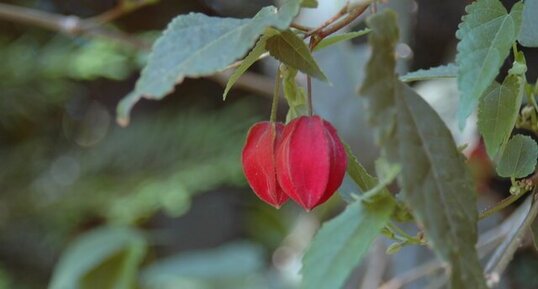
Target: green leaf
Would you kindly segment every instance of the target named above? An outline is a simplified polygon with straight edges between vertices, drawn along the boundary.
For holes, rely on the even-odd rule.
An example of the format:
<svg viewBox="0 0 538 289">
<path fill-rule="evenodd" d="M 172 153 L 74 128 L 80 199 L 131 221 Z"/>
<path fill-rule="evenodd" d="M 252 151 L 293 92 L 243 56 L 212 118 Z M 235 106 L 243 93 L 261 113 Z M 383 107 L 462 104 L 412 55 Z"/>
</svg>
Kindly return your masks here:
<svg viewBox="0 0 538 289">
<path fill-rule="evenodd" d="M 228 93 L 233 86 L 236 82 L 248 69 L 251 66 L 257 61 L 258 61 L 261 55 L 266 52 L 265 46 L 268 38 L 274 35 L 274 30 L 268 29 L 266 33 L 259 39 L 255 46 L 243 60 L 236 70 L 233 73 L 230 77 L 225 88 L 223 95 L 223 100 L 225 100 Z"/>
<path fill-rule="evenodd" d="M 368 34 L 371 30 L 367 28 L 359 31 L 343 33 L 325 38 L 317 44 L 317 45 L 313 50 L 314 52 L 330 46 L 341 42 L 346 41 Z"/>
<path fill-rule="evenodd" d="M 144 257 L 146 248 L 146 241 L 140 232 L 127 228 L 110 228 L 101 228 L 82 235 L 73 242 L 62 255 L 55 269 L 49 289 L 75 289 L 79 288 L 124 289 L 131 289 L 136 282 L 138 267 Z"/>
<path fill-rule="evenodd" d="M 493 159 L 499 151 L 505 145 L 509 138 L 518 116 L 523 96 L 523 84 L 518 76 L 512 75 L 508 75 L 501 85 L 496 82 L 493 83 L 480 100 L 478 114 L 478 124 L 479 130 L 483 137 L 488 155 Z"/>
<path fill-rule="evenodd" d="M 317 64 L 304 40 L 291 31 L 287 30 L 281 32 L 281 33 L 272 37 L 267 40 L 266 47 L 270 54 L 277 59 L 289 66 L 297 69 L 313 77 L 326 81 L 328 80 Z"/>
<path fill-rule="evenodd" d="M 519 41 L 521 45 L 528 47 L 538 47 L 538 21 L 536 21 L 536 11 L 538 11 L 538 0 L 525 0 L 525 6 L 522 13 L 523 14 L 522 18 L 521 31 L 519 35 Z"/>
<path fill-rule="evenodd" d="M 497 173 L 502 177 L 507 177 L 520 178 L 525 177 L 534 172 L 536 166 L 538 155 L 538 146 L 534 140 L 531 137 L 518 134 L 512 137 L 508 142 L 497 167 Z"/>
<path fill-rule="evenodd" d="M 428 238 L 437 254 L 450 265 L 451 279 L 451 288 L 472 288 L 487 289 L 475 246 L 477 239 L 476 225 L 478 218 L 476 207 L 476 199 L 471 178 L 462 156 L 455 144 L 450 131 L 434 110 L 415 92 L 399 80 L 395 74 L 394 46 L 398 39 L 396 15 L 390 9 L 368 18 L 367 22 L 372 31 L 368 37 L 373 52 L 367 67 L 365 80 L 360 91 L 367 100 L 369 107 L 368 111 L 376 129 L 381 132 L 378 139 L 382 144 L 383 154 L 387 156 L 389 161 L 400 164 L 402 169 L 399 179 L 403 199 L 413 210 L 415 217 L 422 225 Z"/>
<path fill-rule="evenodd" d="M 316 0 L 302 0 L 301 2 L 301 6 L 307 8 L 317 8 L 318 6 L 318 1 Z"/>
<path fill-rule="evenodd" d="M 400 81 L 407 82 L 425 80 L 435 79 L 442 78 L 453 78 L 457 77 L 458 73 L 458 68 L 455 64 L 451 63 L 450 64 L 434 67 L 427 69 L 421 69 L 416 71 L 410 72 L 400 77 Z"/>
<path fill-rule="evenodd" d="M 272 27 L 282 30 L 287 28 L 300 10 L 300 0 L 287 0 L 278 11 L 274 6 L 264 7 L 253 19 L 241 19 L 210 17 L 199 13 L 193 13 L 178 16 L 170 23 L 161 37 L 156 41 L 149 57 L 148 62 L 136 84 L 135 90 L 127 95 L 119 104 L 117 110 L 118 123 L 128 125 L 130 109 L 143 97 L 150 99 L 161 99 L 173 91 L 175 85 L 182 82 L 185 77 L 200 77 L 210 75 L 225 69 L 231 64 L 245 55 L 267 28 Z"/>
<path fill-rule="evenodd" d="M 371 244 L 377 237 L 382 229 L 388 222 L 395 206 L 393 199 L 385 194 L 380 194 L 373 203 L 358 201 L 348 206 L 345 211 L 333 219 L 323 224 L 313 240 L 303 259 L 303 266 L 302 270 L 303 278 L 302 289 L 333 289 L 342 288 L 347 277 L 367 252 Z"/>
<path fill-rule="evenodd" d="M 359 163 L 357 159 L 354 155 L 349 145 L 345 144 L 344 145 L 347 157 L 347 172 L 350 176 L 363 192 L 365 192 L 372 189 L 376 186 L 378 182 L 376 178 L 370 175 L 364 167 Z"/>
<path fill-rule="evenodd" d="M 204 280 L 222 280 L 251 275 L 264 268 L 264 256 L 263 248 L 257 245 L 246 242 L 237 242 L 210 249 L 198 251 L 191 251 L 170 256 L 153 263 L 142 272 L 142 284 L 148 284 L 153 283 L 157 284 L 168 283 L 167 280 L 171 283 L 179 277 L 183 277 L 194 278 Z"/>
<path fill-rule="evenodd" d="M 467 15 L 464 16 L 456 35 L 460 41 L 457 47 L 456 63 L 459 67 L 458 80 L 459 90 L 461 94 L 458 115 L 460 126 L 463 127 L 466 119 L 475 109 L 480 98 L 493 81 L 508 54 L 520 31 L 521 15 L 523 6 L 521 2 L 515 3 L 509 15 L 500 0 L 479 0 L 466 7 Z"/>
<path fill-rule="evenodd" d="M 303 115 L 306 115 L 307 111 L 306 98 L 306 94 L 304 88 L 298 85 L 295 79 L 297 74 L 297 69 L 283 65 L 281 65 L 280 70 L 282 77 L 284 95 L 287 101 L 289 108 L 286 119 L 286 122 Z"/>
</svg>

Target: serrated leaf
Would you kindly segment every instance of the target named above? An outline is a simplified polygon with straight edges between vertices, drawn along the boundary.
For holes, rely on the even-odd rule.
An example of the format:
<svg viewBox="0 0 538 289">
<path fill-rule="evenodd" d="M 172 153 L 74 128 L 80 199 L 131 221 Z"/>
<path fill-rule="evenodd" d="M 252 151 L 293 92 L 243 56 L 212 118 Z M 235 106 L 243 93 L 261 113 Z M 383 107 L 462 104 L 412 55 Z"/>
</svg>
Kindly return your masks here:
<svg viewBox="0 0 538 289">
<path fill-rule="evenodd" d="M 223 94 L 223 100 L 225 100 L 228 93 L 233 86 L 240 77 L 258 60 L 262 54 L 266 52 L 265 46 L 268 39 L 276 33 L 273 29 L 268 29 L 266 33 L 259 39 L 255 46 L 243 60 L 234 72 L 233 72 L 228 81 Z"/>
<path fill-rule="evenodd" d="M 519 77 L 514 75 L 508 75 L 501 85 L 496 82 L 493 83 L 480 100 L 478 114 L 478 125 L 480 133 L 483 137 L 488 155 L 493 159 L 508 140 L 517 119 L 523 96 L 523 87 Z"/>
<path fill-rule="evenodd" d="M 297 69 L 311 76 L 322 80 L 327 81 L 326 77 L 317 64 L 304 40 L 291 31 L 287 30 L 281 32 L 281 33 L 272 37 L 267 40 L 266 47 L 270 54 L 272 56 L 289 66 Z"/>
<path fill-rule="evenodd" d="M 427 69 L 421 69 L 416 71 L 410 72 L 400 77 L 400 81 L 406 82 L 426 80 L 442 78 L 453 78 L 457 77 L 458 73 L 458 68 L 456 64 L 450 63 L 450 64 L 434 67 Z"/>
<path fill-rule="evenodd" d="M 160 99 L 173 91 L 175 85 L 182 82 L 185 77 L 198 77 L 210 75 L 223 70 L 228 66 L 245 55 L 267 28 L 272 27 L 282 30 L 287 28 L 300 10 L 300 0 L 287 0 L 278 11 L 274 6 L 264 7 L 253 19 L 240 19 L 211 17 L 197 13 L 177 16 L 168 26 L 163 34 L 155 43 L 151 53 L 133 92 L 129 93 L 119 104 L 117 110 L 118 123 L 124 125 L 128 124 L 130 110 L 141 98 Z"/>
<path fill-rule="evenodd" d="M 296 81 L 297 69 L 283 65 L 281 65 L 280 72 L 282 76 L 282 82 L 283 86 L 284 96 L 287 101 L 289 108 L 286 118 L 286 124 L 293 119 L 303 115 L 306 115 L 307 111 L 306 98 L 306 94 L 304 88 L 298 85 Z"/>
<path fill-rule="evenodd" d="M 394 209 L 395 204 L 390 196 L 380 194 L 373 203 L 358 201 L 350 205 L 338 216 L 324 224 L 314 238 L 303 259 L 303 283 L 301 289 L 336 289 L 341 288 L 350 273 L 367 252 L 371 244 L 377 237 L 383 227 L 387 224 Z"/>
<path fill-rule="evenodd" d="M 307 8 L 317 8 L 318 6 L 318 1 L 316 0 L 302 0 L 301 2 L 301 6 Z"/>
<path fill-rule="evenodd" d="M 49 285 L 49 289 L 99 288 L 106 289 L 129 289 L 135 284 L 137 269 L 144 256 L 146 248 L 146 241 L 140 232 L 127 228 L 114 228 L 101 228 L 82 235 L 73 242 L 62 255 L 54 271 L 51 283 Z"/>
<path fill-rule="evenodd" d="M 460 127 L 463 127 L 467 118 L 477 107 L 479 99 L 494 79 L 508 54 L 520 31 L 521 19 L 523 4 L 519 2 L 515 4 L 509 14 L 503 5 L 499 0 L 479 0 L 466 7 L 467 14 L 463 18 L 456 35 L 460 41 L 457 46 L 456 63 L 459 67 L 458 82 L 460 97 L 458 116 Z"/>
<path fill-rule="evenodd" d="M 346 41 L 368 34 L 371 30 L 367 28 L 359 31 L 349 32 L 336 35 L 325 38 L 319 42 L 313 50 L 314 52 L 330 46 L 341 42 Z"/>
<path fill-rule="evenodd" d="M 450 284 L 453 289 L 466 288 L 487 289 L 476 250 L 478 213 L 475 206 L 476 199 L 471 178 L 462 156 L 455 144 L 450 131 L 435 111 L 415 92 L 399 80 L 395 74 L 394 46 L 398 39 L 396 16 L 390 9 L 368 18 L 367 22 L 372 31 L 368 37 L 373 52 L 366 71 L 367 75 L 360 91 L 366 99 L 369 106 L 368 111 L 380 138 L 383 153 L 387 156 L 389 161 L 400 164 L 403 168 L 399 178 L 403 199 L 413 210 L 415 216 L 423 226 L 427 237 L 440 258 L 449 263 L 451 275 Z"/>
<path fill-rule="evenodd" d="M 538 145 L 531 137 L 518 134 L 512 137 L 508 142 L 502 155 L 497 167 L 497 173 L 502 177 L 507 177 L 520 178 L 525 177 L 534 172 L 537 163 L 538 155 Z"/>
<path fill-rule="evenodd" d="M 536 21 L 536 13 L 538 10 L 538 0 L 525 0 L 525 3 L 522 14 L 522 18 L 521 31 L 519 35 L 519 43 L 524 46 L 529 47 L 538 47 L 538 21 Z"/>
</svg>

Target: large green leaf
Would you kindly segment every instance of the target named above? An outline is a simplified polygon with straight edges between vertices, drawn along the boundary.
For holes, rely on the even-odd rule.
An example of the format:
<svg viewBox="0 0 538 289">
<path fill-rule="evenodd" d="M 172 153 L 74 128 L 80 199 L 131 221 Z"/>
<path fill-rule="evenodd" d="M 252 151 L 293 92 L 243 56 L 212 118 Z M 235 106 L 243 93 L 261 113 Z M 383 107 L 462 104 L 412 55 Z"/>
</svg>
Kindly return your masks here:
<svg viewBox="0 0 538 289">
<path fill-rule="evenodd" d="M 377 237 L 382 229 L 387 223 L 394 209 L 395 205 L 391 196 L 381 193 L 375 202 L 368 202 L 358 201 L 348 206 L 343 213 L 323 225 L 315 237 L 303 260 L 303 280 L 302 289 L 338 289 L 342 287 L 349 274 L 367 252 L 371 244 Z"/>
<path fill-rule="evenodd" d="M 460 41 L 457 47 L 456 63 L 459 67 L 458 82 L 460 93 L 460 101 L 458 115 L 460 126 L 464 125 L 466 119 L 475 109 L 478 104 L 478 100 L 493 81 L 517 37 L 520 30 L 521 18 L 523 6 L 521 2 L 516 3 L 509 14 L 503 5 L 499 0 L 479 0 L 466 7 L 467 15 L 464 16 L 456 35 Z"/>
<path fill-rule="evenodd" d="M 266 45 L 267 49 L 272 56 L 289 66 L 299 70 L 313 77 L 315 77 L 321 80 L 328 80 L 317 64 L 304 40 L 291 31 L 290 30 L 286 30 L 268 39 Z"/>
<path fill-rule="evenodd" d="M 395 65 L 393 48 L 398 39 L 396 16 L 394 12 L 388 10 L 371 17 L 366 21 L 372 30 L 369 37 L 373 53 L 367 67 L 366 79 L 361 88 L 361 94 L 367 98 L 370 117 L 380 134 L 383 152 L 392 162 L 399 163 L 402 169 L 399 180 L 402 190 L 403 199 L 413 211 L 415 216 L 423 226 L 428 239 L 439 256 L 450 264 L 451 271 L 451 288 L 472 288 L 487 289 L 475 247 L 477 240 L 476 226 L 478 215 L 475 204 L 476 200 L 471 179 L 463 157 L 456 146 L 449 130 L 434 110 L 415 92 L 399 80 L 394 73 Z"/>
<path fill-rule="evenodd" d="M 185 77 L 198 77 L 210 75 L 223 70 L 229 65 L 244 56 L 269 26 L 282 30 L 287 28 L 300 10 L 300 0 L 288 0 L 279 10 L 271 6 L 263 8 L 253 19 L 240 19 L 211 17 L 197 13 L 177 16 L 168 26 L 162 36 L 156 41 L 149 57 L 148 62 L 136 84 L 135 90 L 126 96 L 120 103 L 117 110 L 119 123 L 124 125 L 128 124 L 130 109 L 143 97 L 151 99 L 160 99 L 173 91 L 175 85 L 182 82 Z"/>
<path fill-rule="evenodd" d="M 522 18 L 521 31 L 518 39 L 521 45 L 528 47 L 538 47 L 538 21 L 536 21 L 536 14 L 538 10 L 538 0 L 526 0 Z"/>
<path fill-rule="evenodd" d="M 508 75 L 501 85 L 496 82 L 493 83 L 480 100 L 478 114 L 478 127 L 483 137 L 488 154 L 492 159 L 496 156 L 500 148 L 504 146 L 508 140 L 517 118 L 523 95 L 523 87 L 519 76 L 512 75 Z"/>
<path fill-rule="evenodd" d="M 410 72 L 400 77 L 400 80 L 406 82 L 434 79 L 443 78 L 453 78 L 457 77 L 458 73 L 458 68 L 455 64 L 451 63 L 450 64 L 434 67 L 427 69 L 421 69 L 416 71 Z"/>
<path fill-rule="evenodd" d="M 514 135 L 508 142 L 497 167 L 497 173 L 503 177 L 509 177 L 520 178 L 525 177 L 533 172 L 534 172 L 537 162 L 538 154 L 538 146 L 534 140 L 531 137 L 522 135 Z"/>
<path fill-rule="evenodd" d="M 117 228 L 111 227 L 94 230 L 81 236 L 71 244 L 64 253 L 55 269 L 49 289 L 84 289 L 88 288 L 113 289 L 131 289 L 135 283 L 138 267 L 144 257 L 146 248 L 146 241 L 140 232 L 127 228 Z"/>
</svg>

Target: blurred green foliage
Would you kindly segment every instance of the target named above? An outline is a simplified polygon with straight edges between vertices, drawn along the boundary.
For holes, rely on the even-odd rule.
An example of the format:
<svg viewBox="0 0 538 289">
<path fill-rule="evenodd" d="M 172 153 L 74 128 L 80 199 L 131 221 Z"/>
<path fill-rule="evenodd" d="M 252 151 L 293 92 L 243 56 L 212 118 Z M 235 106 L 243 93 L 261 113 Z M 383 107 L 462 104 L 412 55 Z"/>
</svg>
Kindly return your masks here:
<svg viewBox="0 0 538 289">
<path fill-rule="evenodd" d="M 155 258 L 154 253 L 141 253 L 136 263 L 129 263 L 129 250 L 113 250 L 103 253 L 110 242 L 73 253 L 74 248 L 99 234 L 101 225 L 119 225 L 123 228 L 148 227 L 150 233 L 154 216 L 180 217 L 189 211 L 193 198 L 199 194 L 225 187 L 242 192 L 248 191 L 240 166 L 240 153 L 246 131 L 251 124 L 259 119 L 259 103 L 267 101 L 257 97 L 233 95 L 224 107 L 220 102 L 221 87 L 204 79 L 178 88 L 177 98 L 160 104 L 144 103 L 128 128 L 120 128 L 114 122 L 115 104 L 133 85 L 133 78 L 147 58 L 147 53 L 106 39 L 69 37 L 23 26 L 8 26 L 8 33 L 0 33 L 0 158 L 0 266 L 0 288 L 44 288 L 59 257 L 57 271 L 64 271 L 60 279 L 69 280 L 68 285 L 50 288 L 132 288 L 138 284 L 137 271 L 141 261 Z M 230 247 L 231 253 L 256 265 L 247 272 L 234 273 L 234 277 L 224 276 L 210 282 L 185 274 L 185 282 L 209 288 L 224 280 L 227 288 L 253 288 L 267 281 L 263 275 L 266 258 L 262 248 L 249 242 Z M 247 209 L 246 235 L 274 248 L 288 229 L 277 214 L 266 218 L 266 212 L 246 203 L 240 204 Z M 228 254 L 216 249 L 204 255 L 187 257 L 196 259 L 200 269 L 230 267 L 229 263 L 219 264 L 217 256 Z M 135 36 L 150 43 L 158 33 L 146 28 Z M 135 270 L 130 282 L 119 281 L 128 268 Z M 263 230 L 249 219 L 272 223 L 273 227 Z M 188 1 L 176 8 L 196 6 Z M 73 239 L 90 228 L 90 234 Z M 255 200 L 254 196 L 245 194 L 247 201 Z M 159 240 L 172 247 L 171 240 Z M 166 261 L 157 261 L 154 265 L 159 266 Z M 63 265 L 69 257 L 75 260 Z M 152 273 L 143 274 L 152 280 Z M 148 289 L 156 288 L 146 283 Z"/>
</svg>

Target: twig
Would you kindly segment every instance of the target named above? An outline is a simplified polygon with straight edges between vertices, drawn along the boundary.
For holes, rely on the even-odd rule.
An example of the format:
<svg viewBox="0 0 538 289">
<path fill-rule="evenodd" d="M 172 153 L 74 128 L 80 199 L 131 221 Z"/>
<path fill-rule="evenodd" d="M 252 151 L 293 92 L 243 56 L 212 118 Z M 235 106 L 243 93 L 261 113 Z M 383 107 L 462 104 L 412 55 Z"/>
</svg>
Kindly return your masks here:
<svg viewBox="0 0 538 289">
<path fill-rule="evenodd" d="M 508 236 L 500 246 L 496 250 L 488 262 L 485 269 L 488 279 L 488 286 L 493 287 L 497 285 L 500 281 L 500 277 L 508 265 L 517 249 L 520 245 L 521 241 L 530 225 L 534 220 L 538 214 L 538 204 L 536 201 L 536 188 L 532 195 L 528 197 L 522 205 L 518 209 L 515 214 L 518 216 L 517 221 L 508 234 Z"/>
<path fill-rule="evenodd" d="M 338 22 L 331 26 L 326 29 L 322 30 L 318 35 L 322 39 L 337 31 L 346 26 L 352 22 L 357 18 L 364 13 L 368 7 L 368 5 L 364 5 L 356 8 L 349 12 L 347 16 Z"/>
<path fill-rule="evenodd" d="M 436 260 L 432 260 L 421 264 L 421 265 L 410 270 L 398 276 L 397 276 L 381 285 L 378 289 L 398 289 L 402 287 L 407 284 L 412 283 L 424 277 L 434 273 L 442 269 L 443 269 L 443 265 L 440 261 Z"/>
<path fill-rule="evenodd" d="M 446 267 L 443 263 L 437 260 L 430 260 L 414 268 L 395 277 L 381 285 L 378 289 L 399 289 L 406 285 L 414 282 L 420 279 L 437 272 Z M 509 232 L 517 218 L 516 212 L 509 217 L 500 225 L 480 235 L 477 245 L 477 250 L 480 258 L 482 258 L 494 250 L 497 246 Z"/>
<path fill-rule="evenodd" d="M 311 30 L 305 35 L 306 37 L 311 36 L 318 33 L 322 30 L 338 20 L 347 14 L 347 6 L 346 4 L 343 8 L 338 11 L 335 15 L 328 19 L 326 21 L 316 28 L 312 30 Z"/>
<path fill-rule="evenodd" d="M 339 12 L 326 21 L 321 25 L 305 34 L 305 38 L 310 37 L 311 41 L 311 47 L 312 49 L 324 38 L 338 31 L 344 27 L 348 25 L 365 12 L 369 5 L 370 4 L 366 4 L 355 7 L 351 11 L 347 5 L 342 8 Z"/>
<path fill-rule="evenodd" d="M 305 32 L 311 31 L 314 28 L 304 26 L 300 24 L 294 23 L 293 23 L 289 26 L 291 27 L 299 30 Z"/>
<path fill-rule="evenodd" d="M 479 219 L 481 220 L 490 216 L 496 213 L 512 204 L 522 197 L 522 196 L 526 194 L 528 192 L 522 192 L 524 193 L 515 194 L 508 197 L 495 204 L 494 206 L 487 209 L 479 213 Z"/>
<path fill-rule="evenodd" d="M 361 284 L 360 289 L 376 289 L 380 285 L 388 263 L 386 252 L 386 247 L 381 239 L 377 239 L 373 245 L 373 249 L 370 254 L 364 275 L 364 277 Z"/>
<path fill-rule="evenodd" d="M 246 72 L 238 79 L 234 86 L 235 89 L 242 89 L 256 94 L 264 97 L 271 98 L 273 97 L 273 92 L 274 88 L 273 79 L 269 77 L 254 73 L 250 72 Z M 206 77 L 212 80 L 224 87 L 226 86 L 232 71 L 228 70 Z"/>
<path fill-rule="evenodd" d="M 76 36 L 85 35 L 93 37 L 102 37 L 128 45 L 141 50 L 150 50 L 150 45 L 131 36 L 123 32 L 100 28 L 98 24 L 91 21 L 82 19 L 77 16 L 66 16 L 12 5 L 0 3 L 0 18 L 11 21 L 37 26 L 62 33 L 72 36 Z"/>
<path fill-rule="evenodd" d="M 113 8 L 111 12 L 105 12 L 97 16 L 85 19 L 82 19 L 76 16 L 68 16 L 57 14 L 6 4 L 0 3 L 0 19 L 36 26 L 68 35 L 73 36 L 82 36 L 106 38 L 134 48 L 147 53 L 151 48 L 150 44 L 135 38 L 122 32 L 101 27 L 103 23 L 109 22 L 126 13 L 134 10 L 133 8 L 127 9 Z M 268 97 L 272 97 L 273 91 L 272 80 L 266 77 L 247 72 L 236 82 L 236 87 L 244 89 Z M 230 74 L 227 70 L 208 77 L 224 86 L 226 85 Z M 240 61 L 229 66 L 228 68 L 236 67 L 240 65 Z M 267 53 L 260 57 L 260 59 L 266 57 Z"/>
</svg>

